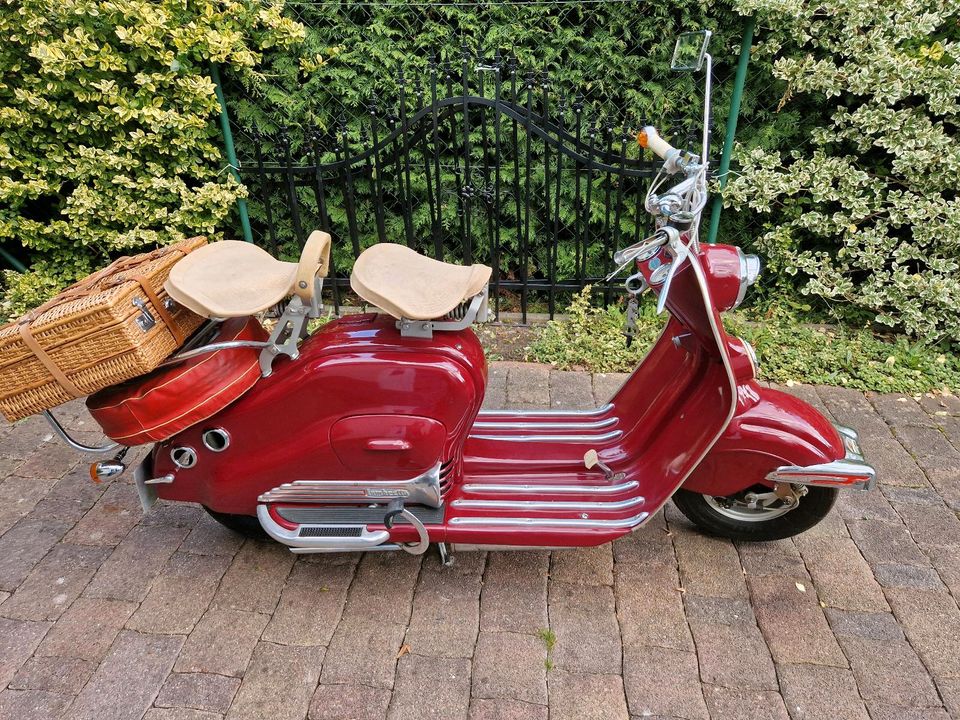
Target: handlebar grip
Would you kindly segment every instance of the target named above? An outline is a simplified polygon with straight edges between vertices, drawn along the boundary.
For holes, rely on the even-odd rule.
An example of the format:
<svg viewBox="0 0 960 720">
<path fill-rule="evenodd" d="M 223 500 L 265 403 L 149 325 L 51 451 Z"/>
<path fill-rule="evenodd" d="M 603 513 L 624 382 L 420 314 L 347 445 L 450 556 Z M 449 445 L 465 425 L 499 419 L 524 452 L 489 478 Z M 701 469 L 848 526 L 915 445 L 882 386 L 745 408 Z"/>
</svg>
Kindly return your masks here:
<svg viewBox="0 0 960 720">
<path fill-rule="evenodd" d="M 638 142 L 641 146 L 649 149 L 662 159 L 667 160 L 669 154 L 676 151 L 668 142 L 661 137 L 655 127 L 651 126 L 645 126 L 638 135 Z"/>
</svg>

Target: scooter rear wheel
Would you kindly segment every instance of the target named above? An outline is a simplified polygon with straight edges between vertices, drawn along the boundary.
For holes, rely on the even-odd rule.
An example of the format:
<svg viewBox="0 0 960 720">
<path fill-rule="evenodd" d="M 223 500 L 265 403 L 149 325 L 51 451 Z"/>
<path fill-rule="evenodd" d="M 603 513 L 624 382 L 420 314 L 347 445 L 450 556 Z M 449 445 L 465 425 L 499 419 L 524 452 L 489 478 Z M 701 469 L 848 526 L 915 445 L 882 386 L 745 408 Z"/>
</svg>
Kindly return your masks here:
<svg viewBox="0 0 960 720">
<path fill-rule="evenodd" d="M 751 510 L 739 503 L 739 498 L 716 498 L 681 489 L 672 498 L 678 509 L 700 529 L 710 534 L 730 539 L 748 541 L 769 541 L 787 538 L 806 531 L 824 519 L 836 501 L 838 490 L 834 488 L 809 486 L 807 492 L 795 506 L 787 508 L 781 506 Z"/>
<path fill-rule="evenodd" d="M 266 540 L 268 537 L 256 517 L 245 515 L 222 513 L 213 510 L 206 506 L 203 506 L 204 510 L 215 520 L 222 525 L 232 531 L 248 538 Z"/>
</svg>

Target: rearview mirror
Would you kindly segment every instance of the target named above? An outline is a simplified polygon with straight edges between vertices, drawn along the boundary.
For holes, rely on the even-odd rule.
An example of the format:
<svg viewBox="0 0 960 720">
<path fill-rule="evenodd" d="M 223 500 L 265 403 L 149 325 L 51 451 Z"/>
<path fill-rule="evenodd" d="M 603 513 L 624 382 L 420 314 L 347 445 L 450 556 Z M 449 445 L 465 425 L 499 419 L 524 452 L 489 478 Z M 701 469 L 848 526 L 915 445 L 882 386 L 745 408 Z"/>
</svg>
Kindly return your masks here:
<svg viewBox="0 0 960 720">
<path fill-rule="evenodd" d="M 677 71 L 699 71 L 702 66 L 712 33 L 708 29 L 703 31 L 689 32 L 678 35 L 671 63 L 671 69 Z"/>
</svg>

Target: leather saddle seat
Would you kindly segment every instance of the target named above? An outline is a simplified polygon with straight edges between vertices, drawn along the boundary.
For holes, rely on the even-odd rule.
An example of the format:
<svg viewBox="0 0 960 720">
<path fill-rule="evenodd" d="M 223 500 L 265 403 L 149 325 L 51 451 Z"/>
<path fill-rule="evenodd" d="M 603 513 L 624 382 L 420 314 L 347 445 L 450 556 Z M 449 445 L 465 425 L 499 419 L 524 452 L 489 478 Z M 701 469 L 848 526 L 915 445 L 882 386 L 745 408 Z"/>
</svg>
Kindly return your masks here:
<svg viewBox="0 0 960 720">
<path fill-rule="evenodd" d="M 442 318 L 462 303 L 483 291 L 489 281 L 492 271 L 490 267 L 478 264 L 467 266 L 446 263 L 429 258 L 405 246 L 391 243 L 378 243 L 363 251 L 356 261 L 350 279 L 351 288 L 364 300 L 398 319 L 431 320 Z"/>
<path fill-rule="evenodd" d="M 297 295 L 307 305 L 314 298 L 314 277 L 325 277 L 329 268 L 331 236 L 325 232 L 315 231 L 308 238 L 298 263 L 279 261 L 261 248 L 251 243 L 230 240 L 207 244 L 175 263 L 163 287 L 172 299 L 196 313 L 208 318 L 221 319 L 254 315 L 276 305 L 289 295 Z"/>
</svg>

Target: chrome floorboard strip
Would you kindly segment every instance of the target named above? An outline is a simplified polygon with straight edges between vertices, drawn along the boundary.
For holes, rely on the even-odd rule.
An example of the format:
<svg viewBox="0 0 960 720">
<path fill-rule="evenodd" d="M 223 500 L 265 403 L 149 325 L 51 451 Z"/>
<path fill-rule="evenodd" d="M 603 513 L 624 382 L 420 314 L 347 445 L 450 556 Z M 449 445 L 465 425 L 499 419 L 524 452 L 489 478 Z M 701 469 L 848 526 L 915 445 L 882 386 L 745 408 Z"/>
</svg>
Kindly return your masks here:
<svg viewBox="0 0 960 720">
<path fill-rule="evenodd" d="M 468 493 L 511 494 L 528 494 L 532 493 L 553 494 L 614 494 L 631 490 L 638 487 L 638 482 L 633 480 L 613 485 L 554 485 L 526 483 L 522 484 L 470 483 L 464 485 L 463 490 Z"/>
<path fill-rule="evenodd" d="M 632 517 L 614 520 L 598 520 L 578 518 L 529 518 L 519 517 L 515 518 L 505 517 L 454 517 L 448 522 L 452 525 L 468 526 L 531 527 L 551 527 L 585 529 L 616 529 L 631 528 L 644 522 L 650 514 L 642 512 Z"/>
<path fill-rule="evenodd" d="M 605 502 L 591 501 L 578 502 L 574 501 L 526 501 L 457 499 L 450 504 L 455 508 L 523 510 L 590 511 L 618 511 L 641 505 L 646 501 L 642 495 L 625 500 Z"/>
<path fill-rule="evenodd" d="M 505 435 L 501 436 L 495 435 L 469 435 L 471 439 L 480 440 L 510 442 L 586 442 L 601 443 L 616 439 L 624 434 L 620 429 L 606 433 L 595 435 L 583 434 L 561 434 L 551 435 L 547 434 L 535 435 Z"/>
</svg>

